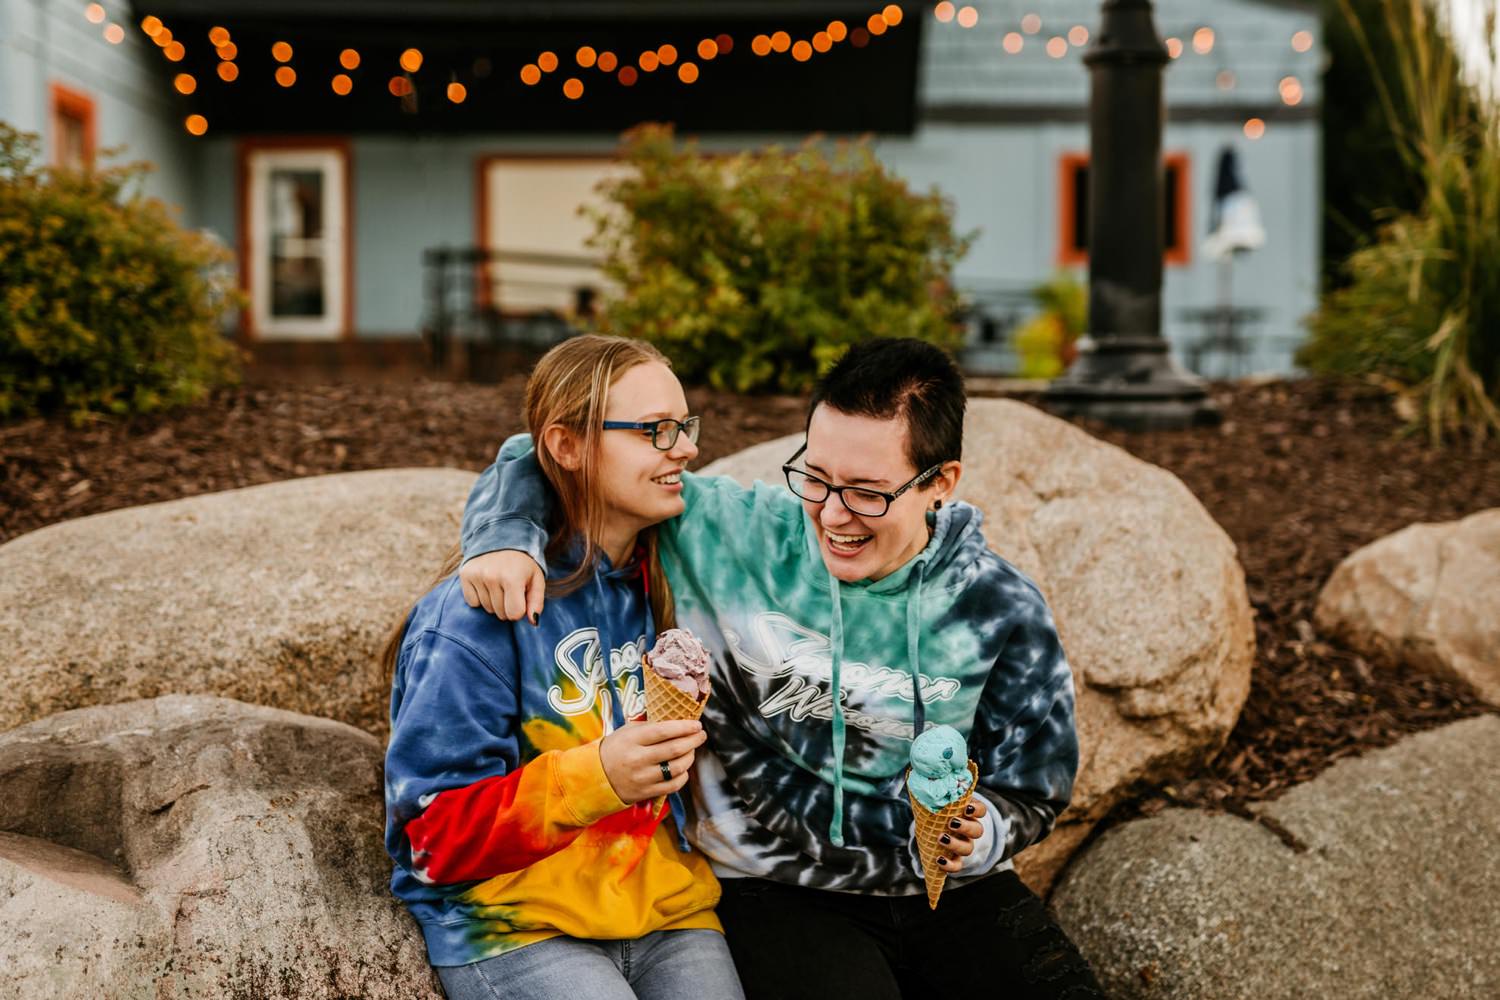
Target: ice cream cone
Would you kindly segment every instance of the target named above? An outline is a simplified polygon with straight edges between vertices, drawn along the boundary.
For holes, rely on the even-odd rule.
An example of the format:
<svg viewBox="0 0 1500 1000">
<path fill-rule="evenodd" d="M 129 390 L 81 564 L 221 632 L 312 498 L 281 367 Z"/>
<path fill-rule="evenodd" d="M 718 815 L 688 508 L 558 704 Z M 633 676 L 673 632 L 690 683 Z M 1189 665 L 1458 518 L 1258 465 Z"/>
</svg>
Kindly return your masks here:
<svg viewBox="0 0 1500 1000">
<path fill-rule="evenodd" d="M 661 678 L 651 667 L 648 656 L 644 658 L 643 671 L 648 721 L 654 722 L 676 720 L 698 720 L 703 712 L 707 698 L 696 700 L 665 679 Z"/>
<path fill-rule="evenodd" d="M 936 811 L 929 810 L 908 790 L 915 820 L 915 838 L 921 860 L 930 908 L 935 909 L 948 875 L 936 862 L 943 853 L 939 839 L 949 828 L 949 821 L 964 816 L 964 810 L 971 798 L 978 779 L 977 766 L 971 759 L 968 764 L 971 779 L 969 791 L 960 799 Z"/>
</svg>

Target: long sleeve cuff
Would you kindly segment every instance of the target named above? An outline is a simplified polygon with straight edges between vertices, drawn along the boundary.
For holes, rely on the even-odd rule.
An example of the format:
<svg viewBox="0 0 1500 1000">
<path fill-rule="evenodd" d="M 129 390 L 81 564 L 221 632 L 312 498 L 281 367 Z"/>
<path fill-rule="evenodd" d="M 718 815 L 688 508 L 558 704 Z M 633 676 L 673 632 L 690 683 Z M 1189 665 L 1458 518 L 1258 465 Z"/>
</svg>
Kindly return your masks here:
<svg viewBox="0 0 1500 1000">
<path fill-rule="evenodd" d="M 555 774 L 564 804 L 579 826 L 588 826 L 627 807 L 614 790 L 604 770 L 600 753 L 600 741 L 596 741 L 560 752 L 556 766 Z"/>
<path fill-rule="evenodd" d="M 544 552 L 548 537 L 546 530 L 527 517 L 519 515 L 503 515 L 485 521 L 474 527 L 463 539 L 464 562 L 479 555 L 498 550 L 515 550 L 527 553 L 545 572 L 546 564 Z"/>
</svg>

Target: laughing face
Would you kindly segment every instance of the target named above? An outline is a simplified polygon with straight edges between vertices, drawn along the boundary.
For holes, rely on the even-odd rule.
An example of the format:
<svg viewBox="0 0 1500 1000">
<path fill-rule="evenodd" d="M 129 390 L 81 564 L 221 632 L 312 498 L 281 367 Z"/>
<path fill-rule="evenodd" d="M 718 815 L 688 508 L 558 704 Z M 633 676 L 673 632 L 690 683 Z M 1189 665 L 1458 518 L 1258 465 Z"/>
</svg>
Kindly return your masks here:
<svg viewBox="0 0 1500 1000">
<path fill-rule="evenodd" d="M 608 512 L 607 532 L 612 536 L 631 537 L 640 530 L 683 513 L 681 472 L 699 453 L 687 433 L 680 433 L 671 449 L 663 451 L 653 446 L 649 430 L 606 430 L 599 441 L 598 484 Z M 682 387 L 670 369 L 657 361 L 633 366 L 611 385 L 604 419 L 614 421 L 647 422 L 665 418 L 686 420 L 689 415 Z M 605 540 L 607 550 L 613 547 Z"/>
<path fill-rule="evenodd" d="M 925 515 L 939 502 L 950 499 L 962 469 L 957 461 L 944 463 L 940 471 L 920 487 L 913 487 L 891 502 L 885 515 L 876 517 L 852 512 L 835 493 L 822 502 L 802 501 L 814 525 L 822 557 L 831 574 L 840 581 L 878 580 L 900 568 L 926 546 L 930 534 Z M 807 446 L 801 464 L 813 475 L 834 486 L 852 486 L 885 493 L 894 493 L 922 471 L 913 467 L 907 453 L 908 428 L 904 416 L 882 419 L 846 414 L 825 404 L 815 410 L 808 425 Z"/>
</svg>

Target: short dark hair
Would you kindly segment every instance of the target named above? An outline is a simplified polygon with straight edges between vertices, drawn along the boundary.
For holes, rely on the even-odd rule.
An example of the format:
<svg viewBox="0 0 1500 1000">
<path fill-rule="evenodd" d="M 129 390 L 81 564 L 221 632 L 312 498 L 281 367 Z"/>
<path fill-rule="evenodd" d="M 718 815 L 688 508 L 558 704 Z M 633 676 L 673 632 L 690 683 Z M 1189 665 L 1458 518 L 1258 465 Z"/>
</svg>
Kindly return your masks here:
<svg viewBox="0 0 1500 1000">
<path fill-rule="evenodd" d="M 817 407 L 825 404 L 845 414 L 882 419 L 904 417 L 908 431 L 907 456 L 918 473 L 944 462 L 960 460 L 966 399 L 963 379 L 952 358 L 938 347 L 912 338 L 881 338 L 853 345 L 815 387 L 808 407 L 808 423 Z"/>
</svg>

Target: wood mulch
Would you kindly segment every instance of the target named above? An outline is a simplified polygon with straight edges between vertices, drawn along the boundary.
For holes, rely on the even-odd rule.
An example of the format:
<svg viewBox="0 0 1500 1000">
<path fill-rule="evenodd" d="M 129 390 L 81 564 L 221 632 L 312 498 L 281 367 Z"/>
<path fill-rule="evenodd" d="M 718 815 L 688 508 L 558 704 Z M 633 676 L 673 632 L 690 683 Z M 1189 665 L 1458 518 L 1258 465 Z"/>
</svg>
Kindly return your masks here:
<svg viewBox="0 0 1500 1000">
<path fill-rule="evenodd" d="M 1222 753 L 1182 781 L 1139 790 L 1114 818 L 1157 811 L 1169 802 L 1237 811 L 1316 775 L 1336 759 L 1395 742 L 1400 736 L 1487 711 L 1468 689 L 1394 664 L 1374 664 L 1318 636 L 1310 622 L 1318 590 L 1339 561 L 1354 549 L 1415 521 L 1447 521 L 1500 504 L 1500 445 L 1429 448 L 1420 437 L 1403 436 L 1387 397 L 1372 389 L 1308 380 L 1216 386 L 1226 419 L 1221 427 L 1171 433 L 1129 433 L 1090 425 L 1090 431 L 1180 476 L 1237 544 L 1256 615 L 1258 650 L 1248 702 Z M 59 520 L 125 507 L 306 475 L 399 466 L 485 467 L 503 437 L 520 429 L 521 379 L 486 387 L 414 376 L 313 381 L 260 370 L 241 386 L 173 414 L 73 428 L 54 418 L 0 425 L 0 543 Z M 743 397 L 693 388 L 689 404 L 705 417 L 702 463 L 801 427 L 803 401 L 789 397 Z"/>
</svg>

